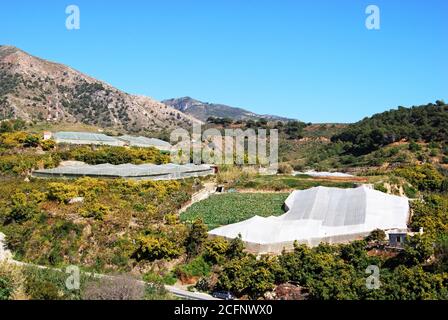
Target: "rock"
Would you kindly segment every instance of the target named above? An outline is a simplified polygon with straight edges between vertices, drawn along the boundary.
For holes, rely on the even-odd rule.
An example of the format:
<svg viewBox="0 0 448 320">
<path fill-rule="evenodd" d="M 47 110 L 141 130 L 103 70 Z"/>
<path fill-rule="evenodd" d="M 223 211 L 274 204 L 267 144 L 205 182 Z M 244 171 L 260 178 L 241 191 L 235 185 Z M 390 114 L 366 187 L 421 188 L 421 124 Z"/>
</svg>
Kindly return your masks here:
<svg viewBox="0 0 448 320">
<path fill-rule="evenodd" d="M 68 204 L 83 203 L 84 201 L 84 197 L 77 197 L 70 199 L 68 202 Z"/>
</svg>

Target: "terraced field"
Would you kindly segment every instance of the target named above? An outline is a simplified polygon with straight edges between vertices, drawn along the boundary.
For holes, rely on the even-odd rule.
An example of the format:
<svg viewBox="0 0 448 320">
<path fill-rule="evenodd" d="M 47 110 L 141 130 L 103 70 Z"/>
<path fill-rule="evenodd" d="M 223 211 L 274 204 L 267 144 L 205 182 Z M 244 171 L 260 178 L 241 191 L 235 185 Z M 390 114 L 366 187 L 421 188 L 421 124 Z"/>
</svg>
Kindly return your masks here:
<svg viewBox="0 0 448 320">
<path fill-rule="evenodd" d="M 285 200 L 289 194 L 285 193 L 225 193 L 227 194 L 213 195 L 207 199 L 191 206 L 185 213 L 181 214 L 181 221 L 191 222 L 199 218 L 201 218 L 210 230 L 217 227 L 242 221 L 252 217 L 256 215 L 265 217 L 273 215 L 277 216 L 284 213 L 282 208 Z"/>
<path fill-rule="evenodd" d="M 236 183 L 234 187 L 238 189 L 270 190 L 275 191 L 298 190 L 302 190 L 318 186 L 345 188 L 351 188 L 355 187 L 355 183 L 350 181 L 343 181 L 335 179 L 331 179 L 319 178 L 319 179 L 304 175 L 294 176 L 270 176 L 258 176 L 248 180 L 243 180 Z"/>
</svg>

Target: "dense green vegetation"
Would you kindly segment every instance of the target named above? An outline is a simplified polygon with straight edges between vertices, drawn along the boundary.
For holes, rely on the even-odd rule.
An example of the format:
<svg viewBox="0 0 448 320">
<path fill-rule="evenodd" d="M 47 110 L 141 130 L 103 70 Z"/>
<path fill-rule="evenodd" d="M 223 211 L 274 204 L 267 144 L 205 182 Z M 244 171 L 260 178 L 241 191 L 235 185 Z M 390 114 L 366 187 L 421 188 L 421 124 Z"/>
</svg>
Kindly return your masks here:
<svg viewBox="0 0 448 320">
<path fill-rule="evenodd" d="M 275 216 L 283 214 L 283 204 L 288 195 L 287 193 L 228 193 L 220 195 L 213 195 L 209 198 L 203 201 L 193 204 L 186 212 L 181 214 L 181 221 L 192 222 L 200 218 L 207 225 L 210 230 L 220 226 L 243 221 L 256 215 L 264 217 L 275 215 Z"/>
<path fill-rule="evenodd" d="M 167 298 L 162 285 L 179 281 L 204 291 L 229 290 L 239 297 L 260 298 L 280 284 L 291 282 L 301 286 L 309 295 L 309 299 L 448 299 L 448 188 L 447 105 L 440 101 L 435 104 L 407 109 L 402 108 L 371 117 L 351 126 L 321 125 L 259 121 L 230 121 L 215 118 L 209 125 L 229 125 L 242 128 L 278 128 L 280 132 L 280 171 L 286 175 L 259 175 L 253 167 L 222 166 L 215 180 L 230 189 L 265 190 L 269 193 L 228 192 L 195 204 L 178 217 L 178 209 L 188 202 L 199 183 L 193 180 L 163 182 L 90 179 L 86 178 L 66 181 L 54 180 L 22 179 L 34 168 L 57 166 L 61 160 L 78 160 L 93 164 L 104 163 L 165 163 L 169 158 L 152 149 L 104 147 L 62 147 L 43 141 L 21 121 L 2 121 L 0 130 L 0 231 L 6 234 L 6 242 L 15 259 L 55 267 L 75 264 L 86 270 L 141 274 L 145 280 L 157 284 L 149 289 L 137 290 L 132 297 L 147 298 Z M 354 182 L 316 179 L 304 175 L 290 176 L 291 169 L 301 170 L 307 167 L 322 170 L 356 167 L 377 190 L 413 198 L 411 203 L 413 215 L 409 227 L 416 231 L 423 227 L 424 234 L 408 238 L 404 250 L 385 250 L 384 234 L 377 230 L 364 240 L 341 245 L 322 244 L 314 248 L 296 244 L 294 250 L 277 256 L 265 255 L 257 257 L 245 251 L 243 242 L 239 238 L 229 241 L 219 238 L 208 238 L 207 230 L 226 224 L 238 222 L 256 215 L 265 216 L 283 214 L 282 206 L 289 190 L 323 186 L 348 188 L 355 187 Z M 60 273 L 31 270 L 15 270 L 0 264 L 0 299 L 79 299 L 97 297 L 104 292 L 103 297 L 115 297 L 116 288 L 109 283 L 84 279 L 83 289 L 76 292 L 65 291 Z M 379 267 L 381 286 L 377 289 L 368 289 L 366 268 L 372 265 Z M 94 93 L 102 88 L 84 87 Z"/>
<path fill-rule="evenodd" d="M 102 146 L 98 147 L 92 146 L 57 146 L 53 140 L 43 140 L 41 134 L 31 133 L 22 131 L 24 124 L 20 121 L 12 121 L 10 122 L 2 122 L 3 133 L 0 133 L 0 173 L 7 174 L 25 175 L 30 173 L 32 169 L 52 168 L 58 166 L 61 160 L 73 160 L 82 161 L 91 164 L 100 164 L 104 163 L 119 164 L 131 163 L 136 164 L 148 163 L 163 164 L 169 162 L 169 155 L 161 152 L 155 148 L 138 148 L 114 147 Z"/>
<path fill-rule="evenodd" d="M 434 251 L 432 247 L 425 244 L 428 240 L 421 238 L 417 238 L 409 243 L 400 254 L 391 256 L 369 255 L 366 249 L 367 241 L 356 241 L 350 244 L 338 245 L 333 246 L 322 244 L 314 248 L 310 248 L 304 245 L 296 245 L 293 252 L 284 252 L 278 256 L 263 256 L 259 258 L 243 251 L 244 245 L 238 238 L 229 242 L 219 239 L 213 240 L 205 246 L 203 258 L 211 264 L 218 263 L 222 266 L 217 278 L 213 275 L 205 276 L 197 282 L 197 287 L 202 290 L 218 289 L 223 290 L 230 290 L 240 297 L 259 298 L 279 284 L 292 281 L 306 288 L 309 292 L 309 299 L 376 299 L 399 300 L 434 299 L 446 299 L 448 294 L 448 274 L 435 266 L 446 263 L 446 251 L 430 264 L 424 263 Z M 371 264 L 380 267 L 380 286 L 376 289 L 369 289 L 366 285 L 367 277 L 366 270 Z"/>
<path fill-rule="evenodd" d="M 248 188 L 260 190 L 274 190 L 278 191 L 283 190 L 292 190 L 290 189 L 301 190 L 318 186 L 334 187 L 345 188 L 351 188 L 355 186 L 355 184 L 351 182 L 329 181 L 322 181 L 314 180 L 309 177 L 303 176 L 257 176 L 252 179 L 244 180 L 238 180 L 234 187 L 241 188 Z"/>
<path fill-rule="evenodd" d="M 71 148 L 66 151 L 59 152 L 61 159 L 66 160 L 71 160 L 71 159 L 85 162 L 89 164 L 99 164 L 108 163 L 117 165 L 120 164 L 131 163 L 135 164 L 148 163 L 161 164 L 168 163 L 170 159 L 168 154 L 162 154 L 157 148 L 136 148 L 114 147 L 108 147 L 104 146 L 100 147 L 91 147 L 88 146 L 84 147 Z"/>
<path fill-rule="evenodd" d="M 332 137 L 333 142 L 341 141 L 347 143 L 344 147 L 348 153 L 356 155 L 362 155 L 376 150 L 383 146 L 399 141 L 403 139 L 410 140 L 420 140 L 428 142 L 433 141 L 448 141 L 448 106 L 442 101 L 437 101 L 436 104 L 430 104 L 423 106 L 408 108 L 400 107 L 396 110 L 393 110 L 378 114 L 352 125 L 342 132 Z"/>
<path fill-rule="evenodd" d="M 116 300 L 133 299 L 163 299 L 172 298 L 158 282 L 152 281 L 146 285 L 135 283 L 134 278 L 126 276 L 116 276 L 105 281 L 94 277 L 83 272 L 80 273 L 80 277 L 79 288 L 69 289 L 66 284 L 68 275 L 65 270 L 45 269 L 29 266 L 19 266 L 0 262 L 0 300 L 16 299 L 47 300 L 70 300 L 93 299 L 108 300 L 112 299 Z M 130 285 L 143 287 L 139 290 L 133 291 L 129 290 Z"/>
<path fill-rule="evenodd" d="M 186 235 L 186 228 L 170 218 L 182 204 L 189 201 L 192 181 L 183 181 L 137 182 L 121 180 L 99 180 L 86 178 L 70 181 L 32 180 L 28 182 L 9 177 L 2 179 L 0 186 L 0 231 L 6 234 L 8 245 L 18 259 L 45 265 L 60 266 L 67 264 L 78 264 L 84 267 L 99 270 L 129 270 L 135 261 L 131 259 L 139 250 L 139 244 L 133 240 L 151 235 L 157 240 L 163 241 L 162 247 L 167 243 L 174 243 L 178 254 L 184 253 L 185 249 L 177 245 Z M 71 204 L 69 200 L 78 197 L 83 197 L 83 201 Z"/>
</svg>

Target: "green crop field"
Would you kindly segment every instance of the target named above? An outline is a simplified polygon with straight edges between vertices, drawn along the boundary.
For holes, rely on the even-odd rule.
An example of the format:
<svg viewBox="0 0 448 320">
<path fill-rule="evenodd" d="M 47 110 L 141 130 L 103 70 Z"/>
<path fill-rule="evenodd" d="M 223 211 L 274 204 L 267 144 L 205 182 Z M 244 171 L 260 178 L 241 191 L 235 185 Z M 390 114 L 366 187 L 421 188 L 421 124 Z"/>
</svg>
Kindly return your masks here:
<svg viewBox="0 0 448 320">
<path fill-rule="evenodd" d="M 245 220 L 256 215 L 265 217 L 273 215 L 277 216 L 284 213 L 282 206 L 289 193 L 227 193 L 219 195 L 213 195 L 209 198 L 193 205 L 184 213 L 180 215 L 182 221 L 191 222 L 197 219 L 201 218 L 210 230 L 217 227 Z"/>
<path fill-rule="evenodd" d="M 313 180 L 312 177 L 304 175 L 292 176 L 275 176 L 269 175 L 267 176 L 259 176 L 246 180 L 239 181 L 235 185 L 236 188 L 246 189 L 246 188 L 262 190 L 273 190 L 277 191 L 294 189 L 297 190 L 302 190 L 314 187 L 321 186 L 331 187 L 346 188 L 352 188 L 356 186 L 353 182 L 333 181 L 321 181 Z"/>
</svg>

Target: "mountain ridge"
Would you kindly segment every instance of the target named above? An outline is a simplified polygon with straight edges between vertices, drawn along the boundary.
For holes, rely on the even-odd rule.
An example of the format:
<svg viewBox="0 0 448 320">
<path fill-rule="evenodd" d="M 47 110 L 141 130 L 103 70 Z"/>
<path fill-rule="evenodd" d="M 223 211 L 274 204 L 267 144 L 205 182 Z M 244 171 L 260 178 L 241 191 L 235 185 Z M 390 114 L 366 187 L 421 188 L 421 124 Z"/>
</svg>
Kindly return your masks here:
<svg viewBox="0 0 448 320">
<path fill-rule="evenodd" d="M 116 128 L 131 132 L 144 131 L 160 131 L 172 128 L 189 126 L 198 120 L 158 101 L 146 96 L 132 95 L 122 91 L 103 81 L 99 80 L 63 64 L 49 61 L 31 55 L 16 47 L 1 45 L 0 50 L 0 119 L 19 118 L 30 121 L 77 122 L 93 125 Z"/>
<path fill-rule="evenodd" d="M 287 121 L 294 120 L 289 118 L 272 115 L 263 115 L 252 112 L 245 109 L 218 103 L 213 103 L 205 102 L 186 96 L 187 97 L 174 98 L 162 100 L 163 103 L 192 116 L 199 120 L 206 122 L 209 117 L 224 118 L 230 118 L 234 120 L 258 120 L 263 118 L 268 120 Z"/>
</svg>

